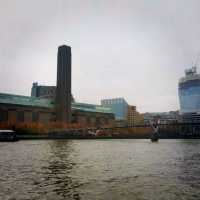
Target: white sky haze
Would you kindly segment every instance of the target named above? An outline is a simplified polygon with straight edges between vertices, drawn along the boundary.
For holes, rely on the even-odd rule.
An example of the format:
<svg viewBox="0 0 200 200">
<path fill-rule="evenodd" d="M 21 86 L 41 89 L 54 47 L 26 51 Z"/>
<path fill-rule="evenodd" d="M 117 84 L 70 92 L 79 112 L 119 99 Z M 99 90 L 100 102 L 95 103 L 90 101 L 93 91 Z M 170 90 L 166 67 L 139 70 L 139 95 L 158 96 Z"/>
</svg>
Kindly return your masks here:
<svg viewBox="0 0 200 200">
<path fill-rule="evenodd" d="M 179 109 L 178 92 L 178 79 L 184 75 L 185 68 L 191 67 L 192 63 L 200 52 L 200 0 L 194 0 L 83 0 L 8 0 L 0 0 L 0 92 L 26 95 L 30 95 L 32 82 L 48 85 L 55 85 L 56 81 L 57 49 L 59 45 L 65 44 L 72 47 L 72 89 L 75 99 L 80 102 L 99 103 L 102 98 L 119 97 L 124 97 L 130 105 L 136 105 L 140 112 L 150 112 L 175 110 Z"/>
</svg>

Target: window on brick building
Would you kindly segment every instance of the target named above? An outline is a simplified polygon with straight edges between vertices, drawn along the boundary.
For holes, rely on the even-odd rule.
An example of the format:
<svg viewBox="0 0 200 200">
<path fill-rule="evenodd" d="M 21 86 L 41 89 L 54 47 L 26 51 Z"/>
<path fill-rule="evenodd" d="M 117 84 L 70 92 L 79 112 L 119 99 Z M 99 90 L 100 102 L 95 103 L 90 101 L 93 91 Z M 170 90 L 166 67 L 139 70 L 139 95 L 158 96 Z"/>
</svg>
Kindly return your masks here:
<svg viewBox="0 0 200 200">
<path fill-rule="evenodd" d="M 0 122 L 4 122 L 8 121 L 8 113 L 9 112 L 5 111 L 0 110 Z"/>
<path fill-rule="evenodd" d="M 33 112 L 32 115 L 32 120 L 33 122 L 37 122 L 39 119 L 39 113 L 37 112 Z"/>
<path fill-rule="evenodd" d="M 20 122 L 24 122 L 24 112 L 23 111 L 19 111 L 18 113 L 17 111 L 17 121 Z"/>
</svg>

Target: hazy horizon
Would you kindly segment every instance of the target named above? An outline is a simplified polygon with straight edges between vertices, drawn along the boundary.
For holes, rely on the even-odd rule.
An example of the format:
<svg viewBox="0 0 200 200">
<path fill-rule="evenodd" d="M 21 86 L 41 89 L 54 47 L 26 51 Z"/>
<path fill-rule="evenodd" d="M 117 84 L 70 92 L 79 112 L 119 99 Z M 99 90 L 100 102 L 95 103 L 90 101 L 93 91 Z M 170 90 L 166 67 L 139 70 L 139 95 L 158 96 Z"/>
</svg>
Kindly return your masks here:
<svg viewBox="0 0 200 200">
<path fill-rule="evenodd" d="M 26 0 L 6 1 L 0 0 L 0 20 L 1 24 L 0 39 L 1 46 L 0 51 L 0 93 L 10 93 L 22 95 L 30 95 L 33 81 L 43 85 L 56 85 L 57 50 L 58 46 L 65 44 L 72 47 L 72 92 L 77 102 L 100 104 L 100 100 L 105 98 L 124 97 L 130 105 L 136 105 L 139 112 L 161 112 L 179 109 L 178 90 L 178 79 L 183 76 L 185 68 L 190 68 L 200 53 L 200 29 L 199 25 L 200 21 L 200 1 L 194 0 L 189 1 L 185 0 L 166 1 L 150 0 L 104 0 L 100 1 L 84 0 L 61 0 L 55 1 L 51 0 L 35 1 Z"/>
</svg>

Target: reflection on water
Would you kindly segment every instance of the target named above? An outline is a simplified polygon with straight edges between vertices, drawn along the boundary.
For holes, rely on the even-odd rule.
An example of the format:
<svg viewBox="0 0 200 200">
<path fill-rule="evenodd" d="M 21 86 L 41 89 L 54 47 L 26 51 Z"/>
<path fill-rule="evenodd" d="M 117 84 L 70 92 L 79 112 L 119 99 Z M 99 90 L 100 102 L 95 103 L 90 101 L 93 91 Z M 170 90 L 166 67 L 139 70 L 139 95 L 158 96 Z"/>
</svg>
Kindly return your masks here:
<svg viewBox="0 0 200 200">
<path fill-rule="evenodd" d="M 21 141 L 14 143 L 0 143 L 0 199 L 20 200 L 27 199 L 84 199 L 88 200 L 93 199 L 113 199 L 117 200 L 126 199 L 167 199 L 199 199 L 200 195 L 200 140 L 161 140 L 157 143 L 152 143 L 148 140 L 39 140 L 35 141 Z"/>
<path fill-rule="evenodd" d="M 70 155 L 73 151 L 73 149 L 70 142 L 57 141 L 53 141 L 55 142 L 50 143 L 50 151 L 48 155 L 47 160 L 48 160 L 47 165 L 41 167 L 44 177 L 44 185 L 43 184 L 39 184 L 39 186 L 43 188 L 43 186 L 47 187 L 46 188 L 46 193 L 50 192 L 49 191 L 49 186 L 53 187 L 52 188 L 52 193 L 56 192 L 55 198 L 56 196 L 69 197 L 74 197 L 74 199 L 79 199 L 79 195 L 76 189 L 79 185 L 78 181 L 72 177 L 70 173 L 74 166 L 76 165 L 70 157 Z"/>
</svg>

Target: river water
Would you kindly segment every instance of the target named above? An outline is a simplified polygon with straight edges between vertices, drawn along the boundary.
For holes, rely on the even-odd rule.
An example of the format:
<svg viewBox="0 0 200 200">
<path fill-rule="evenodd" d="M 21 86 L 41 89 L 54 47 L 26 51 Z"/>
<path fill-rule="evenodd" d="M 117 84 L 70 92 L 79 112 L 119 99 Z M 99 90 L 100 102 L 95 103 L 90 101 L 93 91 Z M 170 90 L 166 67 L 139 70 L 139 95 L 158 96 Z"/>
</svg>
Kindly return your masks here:
<svg viewBox="0 0 200 200">
<path fill-rule="evenodd" d="M 157 143 L 152 143 L 148 140 L 118 140 L 37 140 L 21 141 L 13 143 L 0 143 L 0 199 L 5 200 L 20 200 L 39 199 L 58 200 L 62 199 L 107 200 L 141 200 L 145 199 L 150 200 L 155 200 L 159 199 L 166 200 L 175 200 L 183 199 L 187 200 L 194 199 L 200 199 L 200 140 L 161 140 Z"/>
</svg>

